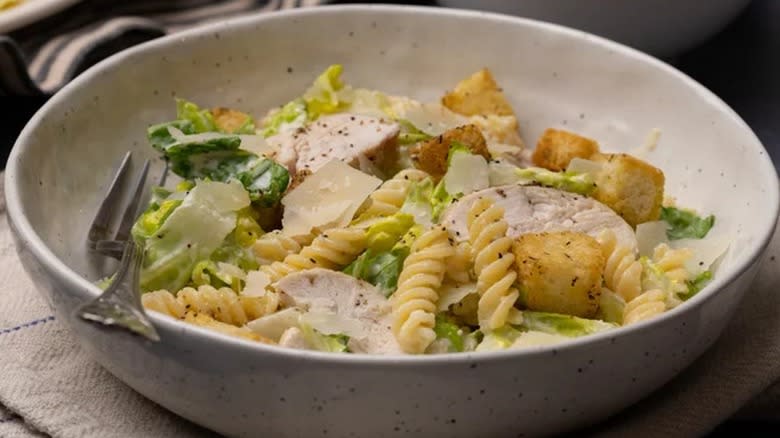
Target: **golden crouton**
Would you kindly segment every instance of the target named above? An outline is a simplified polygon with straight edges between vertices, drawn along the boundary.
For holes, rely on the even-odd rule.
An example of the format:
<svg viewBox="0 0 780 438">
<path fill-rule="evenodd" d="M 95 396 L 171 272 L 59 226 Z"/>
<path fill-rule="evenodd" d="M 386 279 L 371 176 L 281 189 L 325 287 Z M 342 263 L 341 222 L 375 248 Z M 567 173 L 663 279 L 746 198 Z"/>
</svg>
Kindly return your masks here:
<svg viewBox="0 0 780 438">
<path fill-rule="evenodd" d="M 589 159 L 605 164 L 603 168 L 596 176 L 595 182 L 597 187 L 593 197 L 611 208 L 628 222 L 632 227 L 642 223 L 659 219 L 664 195 L 664 184 L 665 180 L 663 172 L 659 169 L 646 162 L 626 154 L 596 154 Z"/>
<path fill-rule="evenodd" d="M 231 109 L 218 107 L 211 110 L 212 115 L 216 126 L 220 131 L 228 133 L 234 133 L 244 126 L 251 118 L 249 115 L 240 111 Z"/>
<path fill-rule="evenodd" d="M 441 135 L 418 145 L 411 150 L 412 159 L 418 168 L 428 173 L 435 179 L 439 179 L 446 173 L 448 155 L 452 142 L 456 141 L 468 146 L 472 153 L 480 155 L 489 160 L 490 157 L 485 140 L 479 129 L 475 125 L 469 124 L 452 129 L 445 132 Z"/>
<path fill-rule="evenodd" d="M 477 115 L 514 115 L 512 108 L 495 81 L 489 70 L 483 69 L 458 83 L 454 90 L 443 97 L 441 102 L 444 106 L 457 113 L 468 116 Z"/>
<path fill-rule="evenodd" d="M 523 234 L 515 243 L 514 250 L 518 272 L 518 282 L 523 293 L 526 305 L 530 310 L 553 312 L 582 317 L 593 317 L 598 310 L 605 259 L 600 245 L 594 238 L 582 233 L 563 231 L 559 232 Z"/>
<path fill-rule="evenodd" d="M 588 138 L 567 131 L 548 128 L 540 138 L 534 151 L 532 158 L 534 165 L 554 171 L 561 171 L 566 169 L 573 158 L 580 158 L 587 159 L 599 151 L 599 146 L 597 142 Z"/>
</svg>

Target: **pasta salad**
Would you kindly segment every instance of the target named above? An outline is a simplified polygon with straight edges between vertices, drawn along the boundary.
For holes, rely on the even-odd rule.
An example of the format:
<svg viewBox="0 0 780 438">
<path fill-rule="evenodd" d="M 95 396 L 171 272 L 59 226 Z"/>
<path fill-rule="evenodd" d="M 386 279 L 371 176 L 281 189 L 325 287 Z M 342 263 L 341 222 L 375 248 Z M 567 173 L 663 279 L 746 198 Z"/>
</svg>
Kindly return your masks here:
<svg viewBox="0 0 780 438">
<path fill-rule="evenodd" d="M 257 119 L 237 109 L 205 109 L 178 98 L 176 119 L 148 127 L 148 139 L 180 181 L 173 187 L 154 187 L 150 204 L 134 225 L 132 235 L 144 246 L 146 255 L 140 281 L 144 308 L 228 335 L 284 347 L 332 352 L 378 354 L 430 354 L 529 348 L 556 343 L 652 318 L 686 301 L 706 285 L 729 242 L 708 236 L 715 219 L 677 206 L 665 193 L 663 171 L 631 154 L 603 152 L 596 141 L 564 129 L 547 128 L 531 151 L 523 143 L 516 114 L 488 69 L 472 74 L 434 104 L 345 84 L 340 64 L 327 68 L 302 95 Z"/>
</svg>

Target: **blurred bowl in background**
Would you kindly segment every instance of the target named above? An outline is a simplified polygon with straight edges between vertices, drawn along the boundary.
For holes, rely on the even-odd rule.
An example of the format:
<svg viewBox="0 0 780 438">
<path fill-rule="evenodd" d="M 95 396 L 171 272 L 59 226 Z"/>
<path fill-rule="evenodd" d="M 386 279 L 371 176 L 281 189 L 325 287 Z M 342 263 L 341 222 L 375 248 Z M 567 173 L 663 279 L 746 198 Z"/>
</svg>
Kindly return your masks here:
<svg viewBox="0 0 780 438">
<path fill-rule="evenodd" d="M 750 0 L 716 0 L 712 1 L 690 0 L 481 0 L 438 0 L 441 6 L 496 12 L 525 17 L 559 24 L 593 33 L 625 44 L 659 57 L 673 56 L 696 46 L 716 34 L 735 18 L 749 4 Z"/>
</svg>

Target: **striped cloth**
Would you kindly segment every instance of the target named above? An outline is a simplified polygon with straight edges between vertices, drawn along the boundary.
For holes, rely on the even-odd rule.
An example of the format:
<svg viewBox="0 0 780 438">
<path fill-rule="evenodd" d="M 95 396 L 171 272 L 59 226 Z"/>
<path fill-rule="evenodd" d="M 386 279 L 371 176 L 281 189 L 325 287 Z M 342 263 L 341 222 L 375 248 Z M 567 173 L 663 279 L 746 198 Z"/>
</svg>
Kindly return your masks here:
<svg viewBox="0 0 780 438">
<path fill-rule="evenodd" d="M 56 14 L 6 35 L 0 35 L 0 95 L 22 96 L 49 95 L 54 93 L 75 76 L 97 62 L 121 50 L 152 39 L 202 24 L 256 12 L 318 5 L 319 0 L 84 0 Z"/>
</svg>

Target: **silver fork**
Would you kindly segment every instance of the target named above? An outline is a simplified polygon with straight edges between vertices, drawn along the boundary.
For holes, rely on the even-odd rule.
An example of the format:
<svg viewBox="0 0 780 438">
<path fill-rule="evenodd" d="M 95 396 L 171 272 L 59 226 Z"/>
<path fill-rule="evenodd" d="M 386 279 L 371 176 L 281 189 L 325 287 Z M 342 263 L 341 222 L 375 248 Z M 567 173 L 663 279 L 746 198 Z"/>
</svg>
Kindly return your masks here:
<svg viewBox="0 0 780 438">
<path fill-rule="evenodd" d="M 144 256 L 143 248 L 130 235 L 131 228 L 138 214 L 150 163 L 147 159 L 134 184 L 131 199 L 121 216 L 120 224 L 115 234 L 111 236 L 110 225 L 112 216 L 117 207 L 122 193 L 121 186 L 130 163 L 131 152 L 128 152 L 124 157 L 99 208 L 88 233 L 87 242 L 89 248 L 103 255 L 119 259 L 119 267 L 112 282 L 99 297 L 77 309 L 77 315 L 86 320 L 108 326 L 123 328 L 153 341 L 159 341 L 159 335 L 146 314 L 141 303 L 139 287 L 139 278 Z M 164 184 L 168 169 L 166 165 L 159 185 Z"/>
</svg>

